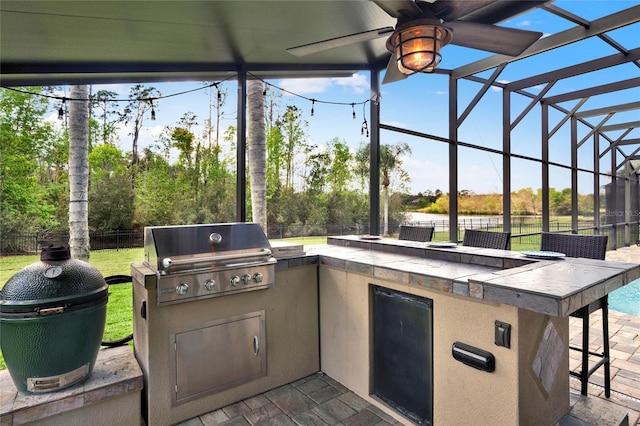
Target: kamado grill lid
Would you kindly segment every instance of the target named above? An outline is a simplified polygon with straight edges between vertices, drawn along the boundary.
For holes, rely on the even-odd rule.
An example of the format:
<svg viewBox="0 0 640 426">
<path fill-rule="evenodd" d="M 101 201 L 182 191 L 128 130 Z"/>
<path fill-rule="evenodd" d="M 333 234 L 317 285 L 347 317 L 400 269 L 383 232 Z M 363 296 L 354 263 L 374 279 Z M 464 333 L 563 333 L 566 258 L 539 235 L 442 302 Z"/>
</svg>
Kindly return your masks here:
<svg viewBox="0 0 640 426">
<path fill-rule="evenodd" d="M 172 272 L 194 269 L 228 267 L 234 264 L 257 262 L 275 262 L 271 255 L 271 246 L 259 223 L 224 223 L 222 224 L 210 224 L 146 227 L 144 239 L 145 243 L 145 262 L 151 267 L 157 270 L 162 274 Z"/>
<path fill-rule="evenodd" d="M 0 314 L 4 316 L 16 314 L 23 315 L 40 315 L 42 311 L 52 307 L 61 308 L 66 311 L 99 302 L 108 297 L 108 286 L 100 272 L 87 262 L 71 258 L 69 247 L 50 246 L 42 249 L 40 261 L 27 266 L 12 276 L 0 291 Z"/>
</svg>

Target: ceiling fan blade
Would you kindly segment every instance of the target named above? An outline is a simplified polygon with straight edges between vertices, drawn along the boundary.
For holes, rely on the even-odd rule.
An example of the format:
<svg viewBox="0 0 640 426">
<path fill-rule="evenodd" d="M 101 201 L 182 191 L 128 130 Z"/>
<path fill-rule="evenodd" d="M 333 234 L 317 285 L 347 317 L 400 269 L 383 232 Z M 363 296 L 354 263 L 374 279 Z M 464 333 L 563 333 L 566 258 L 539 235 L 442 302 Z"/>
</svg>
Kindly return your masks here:
<svg viewBox="0 0 640 426">
<path fill-rule="evenodd" d="M 289 48 L 288 47 L 287 52 L 299 57 L 319 52 L 352 44 L 371 40 L 389 35 L 394 31 L 394 27 L 385 27 L 377 29 L 361 32 L 329 39 L 321 41 Z"/>
<path fill-rule="evenodd" d="M 512 56 L 518 56 L 542 36 L 540 32 L 508 28 L 493 25 L 462 21 L 454 21 L 452 22 L 447 22 L 443 25 L 452 29 L 453 33 L 451 44 Z"/>
<path fill-rule="evenodd" d="M 497 1 L 493 0 L 438 0 L 431 8 L 434 13 L 445 21 L 463 20 L 469 22 L 493 24 L 506 20 L 549 2 L 549 0 L 501 0 Z"/>
<path fill-rule="evenodd" d="M 396 62 L 396 57 L 392 54 L 388 63 L 382 83 L 383 85 L 387 84 L 406 79 L 408 76 L 401 72 L 398 68 Z"/>
<path fill-rule="evenodd" d="M 414 0 L 370 0 L 392 17 L 397 18 L 404 18 L 421 15 L 422 11 L 418 5 L 416 4 Z M 428 0 L 429 4 L 436 0 Z"/>
</svg>

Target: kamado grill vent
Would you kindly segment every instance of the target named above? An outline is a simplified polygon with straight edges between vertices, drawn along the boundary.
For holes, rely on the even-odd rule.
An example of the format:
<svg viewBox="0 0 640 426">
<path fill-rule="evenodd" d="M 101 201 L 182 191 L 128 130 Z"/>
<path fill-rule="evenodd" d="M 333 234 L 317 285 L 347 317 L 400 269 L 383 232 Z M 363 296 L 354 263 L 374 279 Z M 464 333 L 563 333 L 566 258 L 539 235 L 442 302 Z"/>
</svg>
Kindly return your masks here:
<svg viewBox="0 0 640 426">
<path fill-rule="evenodd" d="M 196 299 L 219 296 L 264 288 L 272 285 L 274 281 L 276 259 L 272 257 L 271 246 L 258 223 L 230 223 L 218 224 L 152 227 L 145 228 L 145 263 L 158 274 L 158 305 L 176 303 Z"/>
</svg>

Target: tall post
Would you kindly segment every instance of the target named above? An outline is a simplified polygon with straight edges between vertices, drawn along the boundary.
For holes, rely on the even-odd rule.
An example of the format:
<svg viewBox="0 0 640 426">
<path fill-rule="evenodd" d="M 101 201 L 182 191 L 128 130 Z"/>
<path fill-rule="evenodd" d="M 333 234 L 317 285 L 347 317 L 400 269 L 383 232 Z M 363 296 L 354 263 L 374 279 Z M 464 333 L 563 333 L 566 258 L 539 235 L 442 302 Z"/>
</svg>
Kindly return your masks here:
<svg viewBox="0 0 640 426">
<path fill-rule="evenodd" d="M 246 212 L 246 188 L 247 184 L 246 171 L 246 127 L 247 105 L 247 73 L 245 69 L 241 69 L 238 74 L 237 119 L 237 160 L 236 171 L 237 175 L 236 180 L 236 220 L 239 222 L 246 222 L 247 217 Z"/>
<path fill-rule="evenodd" d="M 371 91 L 370 114 L 371 129 L 370 130 L 370 187 L 369 191 L 370 207 L 370 212 L 369 219 L 371 235 L 379 235 L 380 231 L 380 168 L 379 161 L 380 139 L 380 130 L 379 126 L 380 122 L 380 72 L 377 70 L 371 70 Z"/>
<path fill-rule="evenodd" d="M 541 146 L 542 144 L 541 151 L 542 165 L 541 174 L 542 196 L 542 231 L 547 232 L 550 230 L 550 220 L 549 183 L 549 105 L 543 100 L 541 103 Z"/>
<path fill-rule="evenodd" d="M 574 114 L 571 118 L 571 136 L 570 134 L 571 142 L 571 207 L 572 213 L 571 218 L 572 228 L 572 232 L 577 234 L 579 225 L 578 224 L 578 193 L 578 161 L 577 120 Z"/>
<path fill-rule="evenodd" d="M 511 91 L 505 88 L 503 91 L 503 150 L 502 156 L 503 178 L 503 205 L 502 209 L 503 215 L 503 231 L 507 232 L 511 232 L 511 132 L 511 102 Z"/>
<path fill-rule="evenodd" d="M 600 210 L 600 205 L 601 201 L 600 196 L 600 151 L 599 147 L 600 141 L 598 132 L 596 132 L 593 137 L 593 163 L 594 167 L 593 184 L 594 203 L 593 208 L 593 212 L 595 231 L 596 235 L 601 233 L 600 227 L 601 223 Z"/>
<path fill-rule="evenodd" d="M 617 172 L 617 149 L 612 149 L 610 157 L 611 183 L 612 191 L 611 204 L 607 205 L 607 209 L 612 218 L 611 220 L 613 228 L 612 229 L 611 238 L 609 238 L 609 242 L 611 249 L 616 249 L 618 246 L 618 220 L 617 213 L 619 210 Z"/>
<path fill-rule="evenodd" d="M 458 104 L 457 79 L 450 75 L 449 82 L 449 195 L 449 237 L 450 241 L 458 241 L 458 125 L 457 108 Z"/>
</svg>

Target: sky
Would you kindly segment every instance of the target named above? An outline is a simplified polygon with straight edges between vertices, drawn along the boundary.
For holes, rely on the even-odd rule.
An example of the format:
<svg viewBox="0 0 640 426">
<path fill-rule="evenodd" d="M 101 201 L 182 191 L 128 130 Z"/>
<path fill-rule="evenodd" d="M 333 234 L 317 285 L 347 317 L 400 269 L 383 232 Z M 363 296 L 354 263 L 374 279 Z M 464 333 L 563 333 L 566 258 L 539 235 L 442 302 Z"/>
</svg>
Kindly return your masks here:
<svg viewBox="0 0 640 426">
<path fill-rule="evenodd" d="M 303 111 L 302 119 L 308 123 L 307 134 L 310 143 L 320 146 L 337 137 L 347 143 L 354 152 L 361 143 L 368 143 L 368 138 L 361 133 L 364 119 L 370 123 L 369 104 L 362 104 L 370 99 L 369 72 L 360 72 L 348 78 L 269 80 L 272 91 L 281 94 L 281 105 L 295 104 Z M 381 122 L 441 137 L 448 137 L 448 77 L 436 74 L 417 74 L 403 81 L 381 86 Z M 448 144 L 418 138 L 382 130 L 380 144 L 408 143 L 412 153 L 404 158 L 402 168 L 409 173 L 411 180 L 408 190 L 413 193 L 440 190 L 448 193 Z M 534 56 L 509 64 L 497 80 L 507 82 L 614 54 L 614 50 L 599 38 L 593 38 L 543 54 L 544 60 Z M 186 111 L 194 113 L 201 128 L 209 114 L 210 90 L 200 90 L 191 93 L 158 100 L 156 106 L 156 121 L 146 119 L 139 143 L 141 147 L 152 145 L 166 126 L 174 126 Z M 502 149 L 502 91 L 498 88 L 490 89 L 459 129 L 459 140 L 477 145 Z M 459 152 L 459 188 L 477 193 L 502 192 L 502 159 L 500 155 L 460 147 Z M 535 108 L 512 132 L 512 149 L 515 153 L 540 159 L 540 108 Z M 587 20 L 591 20 L 637 5 L 637 0 L 558 0 L 554 4 Z M 640 68 L 628 64 L 614 69 L 568 79 L 551 88 L 548 96 L 593 86 L 595 78 L 601 84 L 640 76 Z M 547 35 L 568 29 L 575 25 L 549 13 L 537 10 L 518 16 L 501 24 L 510 27 L 540 31 Z M 512 190 L 529 187 L 536 189 L 541 187 L 541 169 L 537 163 L 514 159 L 512 163 Z M 451 69 L 492 55 L 482 51 L 449 45 L 442 50 L 443 60 L 438 68 Z M 569 160 L 569 126 L 565 125 L 552 137 L 550 151 L 551 161 L 567 164 Z M 621 103 L 640 101 L 640 91 L 636 89 L 589 99 L 583 108 L 590 109 Z M 627 49 L 640 47 L 640 23 L 607 34 Z M 236 124 L 236 83 L 231 81 L 223 83 L 228 93 L 221 130 Z M 203 82 L 153 83 L 144 85 L 157 88 L 164 96 L 202 87 Z M 462 80 L 459 84 L 459 115 L 482 86 Z M 550 185 L 558 189 L 570 187 L 570 171 L 553 167 L 550 173 Z M 91 91 L 108 90 L 115 91 L 120 99 L 128 96 L 130 85 L 95 85 Z M 592 143 L 587 141 L 581 149 L 586 155 L 579 154 L 580 166 L 593 169 Z M 593 193 L 591 176 L 580 173 L 579 193 Z M 518 116 L 529 100 L 521 96 L 512 96 L 513 117 Z M 619 113 L 609 123 L 640 120 L 636 112 Z M 121 149 L 130 150 L 130 129 L 121 128 Z M 551 111 L 551 128 L 562 118 L 561 114 Z M 600 170 L 610 170 L 610 159 L 603 158 Z M 627 137 L 640 137 L 637 129 Z M 493 69 L 479 75 L 487 78 Z M 570 110 L 575 102 L 562 106 Z M 592 122 L 597 123 L 603 117 L 595 117 Z M 588 131 L 579 128 L 580 136 Z M 313 105 L 309 99 L 318 99 Z M 526 89 L 533 92 L 540 88 Z"/>
</svg>

